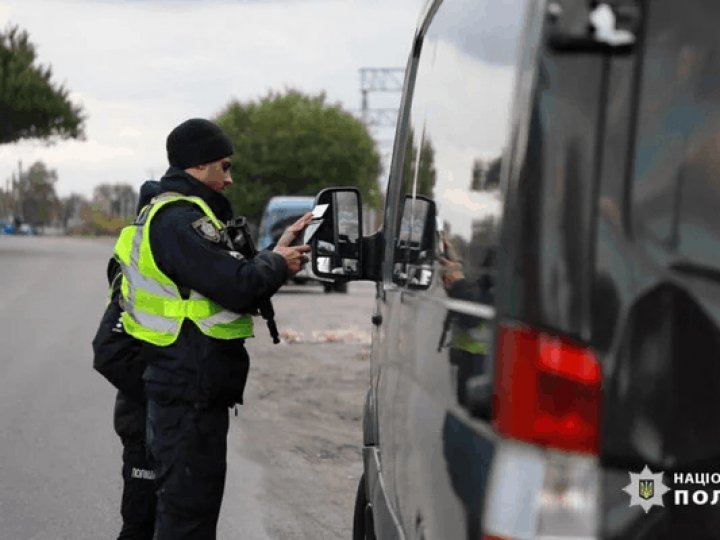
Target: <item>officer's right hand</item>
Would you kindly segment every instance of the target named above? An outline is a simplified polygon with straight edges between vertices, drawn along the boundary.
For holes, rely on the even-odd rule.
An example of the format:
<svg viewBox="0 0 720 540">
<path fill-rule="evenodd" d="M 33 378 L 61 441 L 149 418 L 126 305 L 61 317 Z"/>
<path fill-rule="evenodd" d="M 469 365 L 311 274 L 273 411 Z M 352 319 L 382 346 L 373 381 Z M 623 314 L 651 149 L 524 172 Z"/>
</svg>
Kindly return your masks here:
<svg viewBox="0 0 720 540">
<path fill-rule="evenodd" d="M 304 253 L 308 253 L 312 248 L 308 245 L 302 245 L 300 246 L 276 246 L 273 251 L 283 256 L 288 267 L 289 276 L 291 277 L 298 273 L 309 259 Z"/>
</svg>

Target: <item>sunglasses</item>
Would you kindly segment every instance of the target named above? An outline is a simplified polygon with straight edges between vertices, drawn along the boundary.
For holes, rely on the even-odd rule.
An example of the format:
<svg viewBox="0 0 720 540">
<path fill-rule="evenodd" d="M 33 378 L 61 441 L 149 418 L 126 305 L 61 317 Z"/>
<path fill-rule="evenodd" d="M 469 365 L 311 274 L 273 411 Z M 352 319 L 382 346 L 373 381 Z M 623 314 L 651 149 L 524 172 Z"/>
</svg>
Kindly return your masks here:
<svg viewBox="0 0 720 540">
<path fill-rule="evenodd" d="M 229 161 L 222 161 L 221 163 L 221 167 L 223 172 L 226 173 L 230 170 L 232 163 Z"/>
</svg>

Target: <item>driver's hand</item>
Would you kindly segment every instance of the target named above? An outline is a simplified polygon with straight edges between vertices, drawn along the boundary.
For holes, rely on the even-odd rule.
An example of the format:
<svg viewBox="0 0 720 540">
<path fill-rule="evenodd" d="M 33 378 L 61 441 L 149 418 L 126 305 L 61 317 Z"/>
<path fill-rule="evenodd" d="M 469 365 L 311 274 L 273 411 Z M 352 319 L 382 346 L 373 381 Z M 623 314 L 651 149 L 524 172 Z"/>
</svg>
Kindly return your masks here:
<svg viewBox="0 0 720 540">
<path fill-rule="evenodd" d="M 298 273 L 309 260 L 305 253 L 308 253 L 311 249 L 310 245 L 292 246 L 282 246 L 278 244 L 273 251 L 283 256 L 288 266 L 289 277 L 291 277 Z"/>
<path fill-rule="evenodd" d="M 442 238 L 443 252 L 445 253 L 445 257 L 447 261 L 461 262 L 461 258 L 453 244 L 451 242 L 447 234 L 444 230 L 441 234 Z"/>
<path fill-rule="evenodd" d="M 465 278 L 462 264 L 456 261 L 452 261 L 444 257 L 440 257 L 439 260 L 441 266 L 440 273 L 443 284 L 446 289 L 450 288 L 454 282 Z"/>
<path fill-rule="evenodd" d="M 300 232 L 302 232 L 312 219 L 312 212 L 307 212 L 284 231 L 277 243 L 276 246 L 281 247 L 285 247 L 290 246 Z"/>
</svg>

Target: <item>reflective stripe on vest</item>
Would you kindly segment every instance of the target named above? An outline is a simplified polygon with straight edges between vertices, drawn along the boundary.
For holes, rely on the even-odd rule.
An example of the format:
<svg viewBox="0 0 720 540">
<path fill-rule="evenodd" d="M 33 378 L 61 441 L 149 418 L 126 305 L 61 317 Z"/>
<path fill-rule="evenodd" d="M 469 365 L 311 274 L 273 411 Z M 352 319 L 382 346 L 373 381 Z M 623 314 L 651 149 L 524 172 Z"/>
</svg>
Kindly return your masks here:
<svg viewBox="0 0 720 540">
<path fill-rule="evenodd" d="M 124 310 L 121 318 L 126 332 L 136 338 L 160 346 L 166 346 L 175 342 L 179 334 L 184 320 L 189 319 L 207 336 L 220 339 L 238 339 L 253 337 L 253 323 L 251 317 L 229 311 L 195 291 L 191 291 L 189 299 L 183 299 L 177 285 L 158 268 L 151 249 L 149 237 L 150 225 L 155 215 L 164 205 L 180 201 L 198 205 L 217 228 L 221 229 L 222 225 L 205 202 L 200 198 L 166 193 L 155 198 L 140 213 L 135 223 L 122 229 L 115 247 L 115 256 L 122 268 L 121 292 Z"/>
<path fill-rule="evenodd" d="M 490 337 L 485 323 L 480 323 L 476 326 L 469 329 L 457 329 L 456 333 L 451 340 L 450 347 L 457 349 L 462 350 L 474 355 L 487 354 L 488 350 L 488 345 Z"/>
</svg>

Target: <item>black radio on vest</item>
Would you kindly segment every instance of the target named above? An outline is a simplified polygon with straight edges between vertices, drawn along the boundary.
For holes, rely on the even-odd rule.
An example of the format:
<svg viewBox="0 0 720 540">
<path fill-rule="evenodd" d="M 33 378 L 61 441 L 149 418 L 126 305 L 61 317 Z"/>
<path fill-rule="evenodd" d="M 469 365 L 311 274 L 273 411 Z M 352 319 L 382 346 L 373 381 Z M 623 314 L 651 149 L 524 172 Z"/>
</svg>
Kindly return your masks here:
<svg viewBox="0 0 720 540">
<path fill-rule="evenodd" d="M 249 230 L 247 219 L 241 216 L 228 221 L 226 225 L 226 233 L 234 248 L 246 258 L 251 259 L 255 257 L 258 252 L 251 234 Z M 257 307 L 260 314 L 266 323 L 274 344 L 278 344 L 280 341 L 277 327 L 274 319 L 275 315 L 274 308 L 269 298 L 261 302 Z"/>
</svg>

